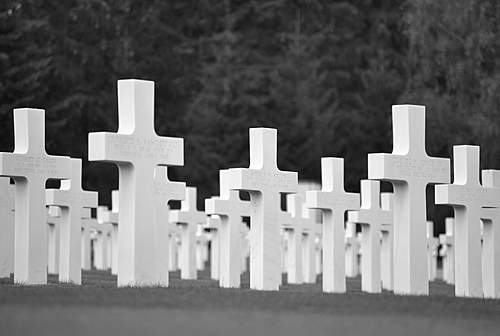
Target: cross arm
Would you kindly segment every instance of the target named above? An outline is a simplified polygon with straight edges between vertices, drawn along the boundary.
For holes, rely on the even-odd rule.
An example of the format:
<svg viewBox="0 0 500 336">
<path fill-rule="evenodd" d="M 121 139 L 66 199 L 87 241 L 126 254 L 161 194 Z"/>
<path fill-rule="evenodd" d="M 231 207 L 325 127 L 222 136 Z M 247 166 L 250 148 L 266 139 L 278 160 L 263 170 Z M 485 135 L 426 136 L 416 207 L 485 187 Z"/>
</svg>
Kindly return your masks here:
<svg viewBox="0 0 500 336">
<path fill-rule="evenodd" d="M 169 216 L 170 218 L 170 222 L 179 223 L 192 223 L 203 224 L 205 221 L 206 216 L 204 212 L 197 211 L 193 213 L 190 213 L 179 210 L 172 210 L 174 211 L 170 211 Z"/>
</svg>

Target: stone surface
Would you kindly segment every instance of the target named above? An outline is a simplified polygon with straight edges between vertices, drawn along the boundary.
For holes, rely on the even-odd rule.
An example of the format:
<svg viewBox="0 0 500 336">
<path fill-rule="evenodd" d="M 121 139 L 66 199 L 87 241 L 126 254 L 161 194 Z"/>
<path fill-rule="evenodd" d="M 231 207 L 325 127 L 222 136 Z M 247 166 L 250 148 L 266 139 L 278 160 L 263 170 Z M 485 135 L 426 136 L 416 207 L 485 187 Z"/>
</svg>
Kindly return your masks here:
<svg viewBox="0 0 500 336">
<path fill-rule="evenodd" d="M 215 280 L 219 280 L 220 268 L 220 238 L 221 218 L 217 215 L 211 215 L 206 217 L 206 223 L 204 228 L 210 232 L 210 275 L 211 279 Z"/>
<path fill-rule="evenodd" d="M 359 210 L 348 212 L 348 221 L 351 222 L 361 224 L 361 247 L 363 252 L 362 257 L 361 271 L 362 277 L 362 291 L 373 293 L 381 293 L 381 288 L 381 228 L 383 224 L 388 225 L 392 224 L 392 211 L 381 209 L 380 194 L 380 182 L 371 180 L 361 180 L 361 206 Z"/>
<path fill-rule="evenodd" d="M 118 242 L 119 220 L 119 194 L 118 190 L 112 190 L 111 194 L 112 206 L 111 211 L 106 211 L 103 215 L 103 221 L 111 225 L 111 243 L 110 247 L 111 253 L 111 272 L 114 276 L 118 274 Z"/>
<path fill-rule="evenodd" d="M 306 206 L 313 209 L 318 209 L 322 211 L 323 215 L 322 240 L 322 248 L 323 282 L 322 287 L 324 292 L 344 293 L 346 289 L 345 266 L 345 250 L 344 239 L 345 235 L 344 222 L 345 212 L 349 210 L 358 210 L 360 205 L 359 194 L 344 192 L 344 170 L 342 158 L 321 158 L 322 178 L 322 187 L 321 191 L 308 191 L 306 194 Z"/>
<path fill-rule="evenodd" d="M 299 284 L 303 283 L 303 236 L 306 231 L 306 229 L 314 225 L 313 218 L 309 217 L 304 217 L 304 200 L 302 195 L 298 194 L 290 194 L 286 196 L 287 211 L 290 213 L 290 219 L 287 223 L 283 225 L 285 232 L 288 236 L 287 241 L 287 260 L 286 258 L 287 280 L 289 284 Z"/>
<path fill-rule="evenodd" d="M 15 182 L 15 242 L 14 265 L 14 279 L 15 283 L 36 285 L 35 284 L 47 284 L 47 232 L 45 198 L 45 184 L 48 179 L 66 179 L 70 177 L 71 167 L 69 158 L 49 155 L 45 152 L 45 110 L 24 108 L 14 110 L 14 125 L 15 147 L 13 153 L 0 153 L 0 176 L 12 177 Z"/>
<path fill-rule="evenodd" d="M 204 224 L 206 220 L 206 216 L 204 212 L 198 211 L 196 206 L 197 200 L 196 191 L 196 187 L 187 187 L 185 198 L 181 203 L 181 210 L 170 210 L 170 222 L 175 223 L 181 227 L 181 252 L 180 250 L 181 260 L 180 265 L 182 279 L 196 279 L 196 234 L 198 226 Z"/>
<path fill-rule="evenodd" d="M 157 165 L 168 166 L 178 166 L 183 165 L 183 138 L 159 137 L 154 130 L 154 82 L 130 79 L 118 81 L 118 101 L 119 127 L 117 133 L 101 132 L 89 133 L 89 161 L 104 161 L 116 163 L 119 171 L 119 193 L 120 201 L 118 247 L 118 286 L 148 286 L 158 284 L 158 271 L 155 257 L 157 253 L 155 212 L 156 213 L 154 170 Z"/>
<path fill-rule="evenodd" d="M 393 285 L 394 273 L 393 268 L 394 252 L 393 248 L 394 244 L 393 239 L 393 224 L 391 220 L 391 223 L 382 223 L 381 228 L 382 233 L 381 248 L 381 273 L 382 287 L 383 289 L 393 291 Z M 393 212 L 392 211 L 393 207 L 393 194 L 386 192 L 381 194 L 381 209 Z"/>
<path fill-rule="evenodd" d="M 397 257 L 394 261 L 394 293 L 401 294 L 428 295 L 426 229 L 426 188 L 428 184 L 443 183 L 450 183 L 450 164 L 449 159 L 429 157 L 425 149 L 425 107 L 412 105 L 395 105 L 392 110 L 393 128 L 393 149 L 392 154 L 368 154 L 368 178 L 388 181 L 393 184 L 394 192 L 394 253 Z"/>
<path fill-rule="evenodd" d="M 0 241 L 0 278 L 9 277 L 14 271 L 14 252 L 15 248 L 14 243 L 14 234 L 15 230 L 14 221 L 15 196 L 14 189 L 14 185 L 11 185 L 9 177 L 0 177 L 0 208 L 1 228 Z"/>
<path fill-rule="evenodd" d="M 60 189 L 46 189 L 46 199 L 47 205 L 60 207 L 61 211 L 60 231 L 59 281 L 77 284 L 81 284 L 81 230 L 82 208 L 93 208 L 97 207 L 98 197 L 98 193 L 93 191 L 87 191 L 83 190 L 81 185 L 82 171 L 82 160 L 71 158 L 71 174 L 70 179 L 62 180 Z"/>
<path fill-rule="evenodd" d="M 312 210 L 308 208 L 303 203 L 302 210 L 302 215 L 304 219 L 304 231 L 302 235 L 302 248 L 303 270 L 303 283 L 316 283 L 317 275 L 316 260 L 316 239 L 321 236 L 322 227 L 321 222 L 321 212 L 317 210 Z M 299 181 L 298 189 L 298 193 L 302 198 L 305 201 L 307 191 L 321 189 L 321 185 L 318 183 L 310 181 Z"/>
<path fill-rule="evenodd" d="M 109 251 L 111 247 L 111 237 L 112 225 L 106 222 L 105 222 L 103 214 L 108 211 L 107 207 L 103 206 L 99 206 L 97 210 L 97 218 L 90 221 L 90 227 L 93 232 L 94 241 L 93 244 L 94 266 L 97 270 L 107 270 L 111 267 L 111 262 L 109 259 Z"/>
<path fill-rule="evenodd" d="M 439 243 L 439 239 L 434 236 L 434 223 L 431 221 L 427 221 L 427 245 L 428 249 L 427 253 L 428 257 L 428 269 L 429 281 L 434 281 L 437 277 L 437 260 Z"/>
<path fill-rule="evenodd" d="M 196 238 L 196 270 L 201 271 L 205 270 L 205 266 L 208 259 L 208 239 L 205 233 L 202 225 L 197 225 Z"/>
<path fill-rule="evenodd" d="M 359 275 L 358 258 L 358 254 L 359 246 L 356 233 L 356 223 L 351 222 L 347 221 L 345 225 L 346 225 L 345 239 L 344 241 L 345 245 L 346 275 L 348 277 L 356 277 Z"/>
<path fill-rule="evenodd" d="M 482 188 L 479 179 L 480 164 L 479 146 L 453 146 L 454 178 L 453 184 L 435 186 L 435 204 L 444 204 L 453 206 L 455 214 L 455 257 L 457 261 L 455 265 L 455 296 L 474 297 L 483 297 L 481 261 L 481 240 L 480 225 L 481 207 L 497 206 L 500 195 L 500 190 L 495 188 Z"/>
<path fill-rule="evenodd" d="M 440 235 L 439 238 L 441 246 L 440 255 L 442 257 L 443 273 L 443 279 L 446 283 L 450 284 L 454 284 L 455 274 L 455 264 L 454 241 L 454 217 L 446 217 L 445 220 L 445 233 Z"/>
<path fill-rule="evenodd" d="M 485 298 L 500 298 L 500 199 L 496 199 L 497 207 L 493 208 L 483 208 L 481 216 L 483 223 L 483 240 L 482 263 L 483 287 L 483 293 Z M 482 180 L 484 188 L 500 188 L 500 170 L 482 170 Z"/>
<path fill-rule="evenodd" d="M 277 166 L 277 130 L 268 128 L 250 128 L 250 168 L 235 168 L 229 170 L 230 188 L 250 192 L 251 206 L 250 262 L 250 288 L 260 290 L 278 290 L 281 283 L 281 277 L 280 266 L 281 262 L 280 239 L 280 206 L 280 193 L 293 193 L 297 191 L 298 177 L 296 172 L 280 171 Z"/>
<path fill-rule="evenodd" d="M 60 237 L 61 215 L 61 211 L 59 207 L 55 206 L 48 206 L 47 209 L 47 223 L 48 233 L 47 237 L 48 247 L 48 274 L 59 274 L 60 245 Z M 79 240 L 80 238 L 80 232 L 79 234 Z"/>
<path fill-rule="evenodd" d="M 95 218 L 91 218 L 90 214 L 82 216 L 81 225 L 81 266 L 82 270 L 91 270 L 91 256 L 92 252 L 91 245 L 91 231 L 94 224 Z"/>
<path fill-rule="evenodd" d="M 242 226 L 241 222 L 243 216 L 250 217 L 250 202 L 241 200 L 238 190 L 230 190 L 230 177 L 227 170 L 220 170 L 220 197 L 212 198 L 205 200 L 205 207 L 207 214 L 218 215 L 221 221 L 220 225 L 219 242 L 220 246 L 219 265 L 219 283 L 221 287 L 228 288 L 240 288 L 240 275 L 243 267 L 242 262 L 244 252 L 242 245 Z"/>
<path fill-rule="evenodd" d="M 169 286 L 170 250 L 170 243 L 169 234 L 173 225 L 169 220 L 169 207 L 168 202 L 175 200 L 180 201 L 184 199 L 186 194 L 186 184 L 183 182 L 174 182 L 169 180 L 168 175 L 168 168 L 164 166 L 157 166 L 155 170 L 154 180 L 155 184 L 155 196 L 156 210 L 155 214 L 156 228 L 155 242 L 157 250 L 156 255 L 157 283 L 161 286 Z"/>
</svg>

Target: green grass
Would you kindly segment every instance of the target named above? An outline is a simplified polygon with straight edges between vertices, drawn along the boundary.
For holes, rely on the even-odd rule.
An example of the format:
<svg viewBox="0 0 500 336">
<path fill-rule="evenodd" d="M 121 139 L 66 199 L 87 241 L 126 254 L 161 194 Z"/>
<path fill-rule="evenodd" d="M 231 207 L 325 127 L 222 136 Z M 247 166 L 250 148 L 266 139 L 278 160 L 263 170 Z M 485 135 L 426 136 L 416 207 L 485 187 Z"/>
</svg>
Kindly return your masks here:
<svg viewBox="0 0 500 336">
<path fill-rule="evenodd" d="M 453 335 L 500 335 L 500 300 L 463 299 L 453 297 L 453 287 L 438 281 L 431 283 L 429 297 L 397 296 L 385 292 L 380 295 L 371 295 L 360 292 L 360 278 L 348 279 L 348 294 L 338 295 L 322 293 L 319 282 L 313 285 L 283 285 L 279 292 L 261 292 L 248 289 L 248 273 L 242 277 L 242 289 L 220 289 L 215 281 L 208 279 L 208 272 L 199 272 L 200 280 L 192 281 L 180 280 L 178 273 L 171 273 L 171 288 L 116 288 L 116 278 L 106 272 L 92 271 L 83 273 L 83 286 L 57 284 L 57 277 L 50 276 L 48 286 L 17 286 L 12 284 L 12 279 L 0 279 L 0 335 L 137 335 L 141 334 L 176 335 L 202 334 L 207 335 L 308 335 L 326 334 L 331 335 Z"/>
</svg>

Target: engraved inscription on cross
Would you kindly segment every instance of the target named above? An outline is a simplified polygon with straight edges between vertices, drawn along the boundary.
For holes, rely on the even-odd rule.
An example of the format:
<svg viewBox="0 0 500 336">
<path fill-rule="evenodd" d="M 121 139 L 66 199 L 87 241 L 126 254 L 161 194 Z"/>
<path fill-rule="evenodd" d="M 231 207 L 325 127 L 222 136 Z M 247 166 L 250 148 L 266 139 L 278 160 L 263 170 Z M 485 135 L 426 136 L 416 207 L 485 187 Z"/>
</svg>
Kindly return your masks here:
<svg viewBox="0 0 500 336">
<path fill-rule="evenodd" d="M 450 177 L 450 164 L 449 159 L 430 157 L 426 154 L 425 145 L 425 107 L 412 105 L 395 105 L 392 110 L 393 126 L 393 154 L 368 154 L 368 178 L 392 182 L 394 189 L 394 254 L 398 256 L 394 261 L 394 293 L 399 294 L 428 295 L 426 227 L 426 188 L 428 184 L 449 183 Z"/>
<path fill-rule="evenodd" d="M 297 192 L 298 178 L 297 172 L 280 171 L 277 166 L 277 130 L 266 128 L 251 128 L 250 133 L 250 168 L 234 168 L 229 170 L 231 189 L 246 191 L 250 192 L 251 212 L 250 251 L 250 288 L 260 290 L 278 290 L 281 283 L 281 255 L 280 212 L 280 193 L 293 193 Z"/>
<path fill-rule="evenodd" d="M 15 283 L 32 284 L 47 284 L 47 233 L 45 197 L 45 184 L 48 179 L 65 179 L 70 177 L 70 162 L 68 157 L 63 157 L 48 155 L 45 150 L 45 130 L 44 109 L 14 109 L 15 143 L 14 153 L 0 153 L 0 176 L 12 177 L 15 182 L 15 245 L 14 268 L 14 279 Z"/>
<path fill-rule="evenodd" d="M 155 209 L 155 193 L 154 170 L 157 165 L 164 166 L 178 166 L 183 165 L 183 138 L 160 137 L 156 134 L 154 128 L 154 81 L 132 80 L 118 80 L 118 99 L 119 127 L 117 133 L 101 132 L 89 133 L 89 161 L 105 161 L 117 163 L 119 170 L 119 193 L 121 209 L 119 215 L 120 229 L 118 237 L 119 246 L 118 265 L 118 286 L 143 286 L 156 285 L 158 277 L 155 260 L 156 246 L 155 241 L 156 223 L 154 219 Z"/>
<path fill-rule="evenodd" d="M 345 268 L 345 250 L 344 239 L 345 235 L 344 222 L 345 212 L 349 210 L 358 210 L 360 205 L 359 194 L 345 192 L 344 187 L 344 162 L 342 158 L 337 158 L 330 157 L 321 159 L 322 179 L 322 187 L 321 191 L 308 191 L 306 194 L 306 206 L 313 209 L 318 209 L 322 211 L 323 217 L 322 239 L 323 255 L 323 292 L 345 293 L 346 289 Z"/>
<path fill-rule="evenodd" d="M 81 186 L 82 168 L 82 159 L 71 159 L 71 175 L 70 179 L 62 180 L 60 189 L 50 189 L 46 190 L 46 203 L 50 206 L 59 206 L 61 209 L 60 234 L 59 281 L 77 284 L 81 284 L 81 244 L 82 208 L 97 208 L 98 196 L 97 192 L 83 190 Z"/>
<path fill-rule="evenodd" d="M 380 236 L 382 224 L 392 224 L 392 211 L 381 209 L 380 194 L 380 182 L 371 180 L 361 180 L 361 206 L 358 211 L 348 211 L 348 221 L 360 224 L 362 229 L 361 234 L 361 248 L 363 252 L 361 271 L 362 277 L 362 290 L 371 293 L 381 293 L 381 247 Z"/>
<path fill-rule="evenodd" d="M 241 262 L 242 258 L 241 229 L 242 216 L 250 217 L 250 202 L 241 200 L 238 191 L 229 189 L 229 170 L 220 170 L 220 196 L 211 198 L 205 200 L 205 209 L 207 214 L 215 215 L 219 215 L 221 223 L 219 231 L 219 245 L 220 249 L 219 256 L 220 261 L 219 266 L 219 283 L 222 288 L 240 288 L 240 275 L 242 267 Z"/>
<path fill-rule="evenodd" d="M 455 296 L 483 297 L 481 262 L 481 237 L 480 220 L 482 207 L 497 207 L 500 196 L 500 190 L 495 188 L 484 188 L 479 182 L 480 162 L 480 153 L 479 146 L 453 146 L 454 184 L 436 186 L 435 193 L 436 204 L 447 204 L 453 207 L 455 214 L 455 226 L 454 230 L 455 240 L 455 258 L 461 262 L 455 264 Z"/>
<path fill-rule="evenodd" d="M 169 235 L 172 229 L 169 220 L 169 207 L 168 202 L 172 200 L 183 200 L 186 193 L 186 184 L 183 182 L 174 182 L 169 180 L 168 175 L 168 168 L 164 166 L 158 166 L 155 170 L 154 178 L 155 184 L 155 197 L 156 209 L 155 216 L 156 228 L 155 243 L 157 247 L 156 259 L 158 275 L 157 281 L 158 285 L 167 287 L 169 284 L 170 242 Z"/>
</svg>

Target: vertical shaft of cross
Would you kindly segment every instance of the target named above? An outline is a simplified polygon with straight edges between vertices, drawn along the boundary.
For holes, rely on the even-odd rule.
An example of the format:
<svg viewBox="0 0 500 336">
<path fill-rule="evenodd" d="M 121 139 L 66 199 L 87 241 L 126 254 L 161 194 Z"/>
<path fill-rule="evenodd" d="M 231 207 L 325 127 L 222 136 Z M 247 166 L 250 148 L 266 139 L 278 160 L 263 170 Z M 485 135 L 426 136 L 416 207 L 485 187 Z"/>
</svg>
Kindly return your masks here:
<svg viewBox="0 0 500 336">
<path fill-rule="evenodd" d="M 275 209 L 280 209 L 280 197 L 278 193 L 269 193 L 265 195 L 257 192 L 251 192 L 252 204 L 252 220 L 250 245 L 250 275 L 253 289 L 266 288 L 270 284 L 277 289 L 281 283 L 281 273 L 276 271 L 280 266 L 280 249 L 276 248 L 280 243 L 280 228 L 278 224 L 279 220 Z M 252 270 L 262 270 L 262 272 L 252 272 Z M 252 239 L 258 237 L 260 239 Z"/>
<path fill-rule="evenodd" d="M 427 222 L 421 220 L 426 213 L 425 186 L 417 184 L 411 186 L 405 183 L 398 184 L 394 183 L 394 226 L 393 230 L 395 239 L 394 244 L 394 261 L 394 284 L 398 283 L 398 287 L 394 287 L 395 293 L 428 293 L 427 248 L 427 244 L 425 224 Z"/>
<path fill-rule="evenodd" d="M 32 206 L 45 199 L 45 181 L 35 179 L 32 181 L 16 178 L 15 217 L 15 248 L 14 283 L 46 284 L 47 280 L 46 268 L 47 266 L 47 231 L 46 224 L 41 226 L 40 219 L 44 222 L 46 217 L 45 206 Z"/>
</svg>

